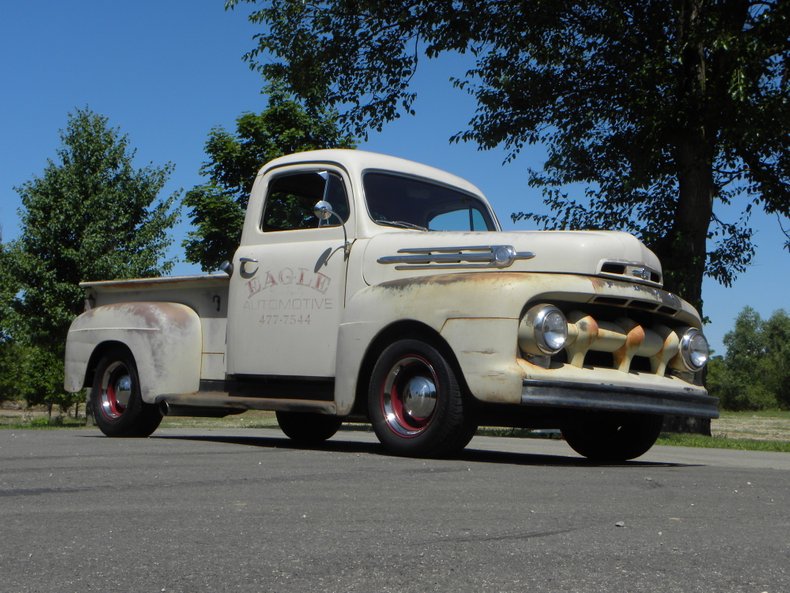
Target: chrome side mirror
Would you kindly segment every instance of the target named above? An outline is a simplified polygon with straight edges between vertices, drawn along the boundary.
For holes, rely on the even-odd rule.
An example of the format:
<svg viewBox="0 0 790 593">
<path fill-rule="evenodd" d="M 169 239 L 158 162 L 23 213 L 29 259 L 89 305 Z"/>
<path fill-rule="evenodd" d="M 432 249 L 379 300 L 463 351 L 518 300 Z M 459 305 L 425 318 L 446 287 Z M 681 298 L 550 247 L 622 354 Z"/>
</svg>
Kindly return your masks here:
<svg viewBox="0 0 790 593">
<path fill-rule="evenodd" d="M 350 243 L 348 242 L 347 233 L 344 221 L 337 213 L 333 211 L 331 204 L 325 200 L 321 200 L 315 204 L 313 211 L 315 216 L 321 221 L 328 221 L 331 217 L 335 217 L 339 222 L 344 234 L 344 259 L 348 259 L 350 252 Z"/>
<path fill-rule="evenodd" d="M 232 276 L 234 267 L 232 262 L 225 260 L 220 264 L 219 269 L 223 272 L 229 276 Z"/>
<path fill-rule="evenodd" d="M 340 218 L 333 210 L 331 204 L 327 201 L 322 199 L 315 204 L 313 211 L 315 216 L 321 221 L 326 221 L 334 215 Z M 343 222 L 341 218 L 341 225 Z"/>
<path fill-rule="evenodd" d="M 344 259 L 348 259 L 350 252 L 350 244 L 347 237 L 347 231 L 343 220 L 333 209 L 331 204 L 327 199 L 329 195 L 331 176 L 328 171 L 323 170 L 316 173 L 324 180 L 324 186 L 321 200 L 316 203 L 313 209 L 314 215 L 318 218 L 319 222 L 328 221 L 331 217 L 335 217 L 339 222 L 344 234 Z"/>
</svg>

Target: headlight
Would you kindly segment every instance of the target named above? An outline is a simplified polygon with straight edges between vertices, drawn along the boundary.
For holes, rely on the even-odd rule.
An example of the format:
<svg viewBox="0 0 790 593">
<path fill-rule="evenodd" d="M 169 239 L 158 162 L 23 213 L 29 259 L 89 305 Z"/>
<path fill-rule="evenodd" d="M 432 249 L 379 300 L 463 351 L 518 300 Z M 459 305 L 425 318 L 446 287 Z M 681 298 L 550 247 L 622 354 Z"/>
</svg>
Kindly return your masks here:
<svg viewBox="0 0 790 593">
<path fill-rule="evenodd" d="M 556 306 L 544 304 L 532 307 L 523 318 L 519 328 L 519 346 L 526 353 L 537 355 L 553 355 L 562 350 L 566 343 L 568 335 L 567 320 L 561 311 Z"/>
<path fill-rule="evenodd" d="M 680 353 L 684 364 L 688 370 L 696 372 L 702 369 L 706 364 L 710 354 L 707 340 L 701 332 L 695 328 L 689 328 L 683 335 L 680 342 Z"/>
</svg>

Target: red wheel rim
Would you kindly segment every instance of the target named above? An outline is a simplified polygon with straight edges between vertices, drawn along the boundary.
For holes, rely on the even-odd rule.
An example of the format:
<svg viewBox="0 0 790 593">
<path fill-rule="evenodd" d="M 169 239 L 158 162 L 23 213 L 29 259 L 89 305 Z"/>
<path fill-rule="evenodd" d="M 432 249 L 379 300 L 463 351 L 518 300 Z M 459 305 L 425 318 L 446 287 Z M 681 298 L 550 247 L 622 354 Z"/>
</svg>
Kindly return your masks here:
<svg viewBox="0 0 790 593">
<path fill-rule="evenodd" d="M 122 416 L 128 407 L 132 392 L 133 384 L 131 376 L 126 366 L 120 362 L 115 362 L 107 367 L 103 375 L 100 387 L 100 405 L 102 414 L 109 419 L 116 420 Z"/>
<path fill-rule="evenodd" d="M 380 397 L 381 407 L 385 421 L 390 430 L 399 436 L 406 438 L 413 438 L 425 432 L 433 421 L 438 400 L 438 378 L 435 370 L 428 360 L 419 355 L 412 354 L 401 357 L 391 368 L 383 381 Z"/>
</svg>

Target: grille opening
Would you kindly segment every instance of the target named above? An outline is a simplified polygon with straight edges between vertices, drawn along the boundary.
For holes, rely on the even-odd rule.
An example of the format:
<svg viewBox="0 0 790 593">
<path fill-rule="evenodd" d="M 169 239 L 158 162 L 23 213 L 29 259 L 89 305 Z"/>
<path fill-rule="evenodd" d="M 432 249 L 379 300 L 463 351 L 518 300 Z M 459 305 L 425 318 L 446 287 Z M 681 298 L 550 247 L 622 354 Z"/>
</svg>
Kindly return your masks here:
<svg viewBox="0 0 790 593">
<path fill-rule="evenodd" d="M 590 315 L 596 323 L 609 322 L 624 329 L 629 324 L 627 320 L 657 332 L 656 325 L 663 325 L 677 332 L 681 326 L 676 317 L 680 310 L 660 303 L 609 296 L 594 296 L 590 303 L 583 303 L 557 300 L 551 302 L 568 316 L 573 311 L 578 311 L 584 316 Z M 617 369 L 613 353 L 595 350 L 587 350 L 582 366 L 588 368 Z M 650 357 L 633 356 L 628 371 L 653 374 L 654 372 Z M 552 367 L 570 363 L 570 358 L 567 351 L 564 349 L 550 358 Z"/>
<path fill-rule="evenodd" d="M 588 351 L 585 356 L 584 366 L 610 368 L 614 368 L 614 360 L 612 352 L 594 351 Z"/>
<path fill-rule="evenodd" d="M 595 303 L 606 305 L 621 306 L 627 306 L 628 300 L 623 298 L 611 297 L 600 296 L 595 298 Z"/>
<path fill-rule="evenodd" d="M 619 318 L 624 317 L 631 319 L 643 326 L 652 327 L 657 321 L 673 326 L 677 323 L 672 319 L 679 311 L 672 307 L 658 303 L 649 303 L 649 301 L 642 301 L 643 304 L 650 304 L 652 308 L 633 306 L 637 301 L 618 297 L 602 296 L 596 296 L 590 304 L 584 304 L 559 301 L 553 301 L 554 305 L 559 307 L 567 316 L 570 311 L 577 310 L 583 311 L 597 320 L 613 321 Z M 660 319 L 656 319 L 656 315 L 660 315 Z"/>
<path fill-rule="evenodd" d="M 623 275 L 626 271 L 626 265 L 608 262 L 603 264 L 601 268 L 601 272 L 605 273 L 618 274 Z"/>
<path fill-rule="evenodd" d="M 658 304 L 645 301 L 632 300 L 630 304 L 631 308 L 643 310 L 652 311 L 656 310 L 659 306 Z"/>
</svg>

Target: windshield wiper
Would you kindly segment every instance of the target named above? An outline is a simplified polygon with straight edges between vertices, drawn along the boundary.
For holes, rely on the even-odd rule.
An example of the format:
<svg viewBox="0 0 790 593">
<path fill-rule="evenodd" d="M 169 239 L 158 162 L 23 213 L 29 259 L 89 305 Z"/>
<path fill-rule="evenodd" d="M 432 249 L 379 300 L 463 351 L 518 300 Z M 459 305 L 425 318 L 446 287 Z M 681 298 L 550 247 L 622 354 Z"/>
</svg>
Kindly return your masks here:
<svg viewBox="0 0 790 593">
<path fill-rule="evenodd" d="M 372 219 L 375 223 L 387 226 L 424 231 L 430 230 L 420 225 L 404 221 L 392 220 Z"/>
</svg>

